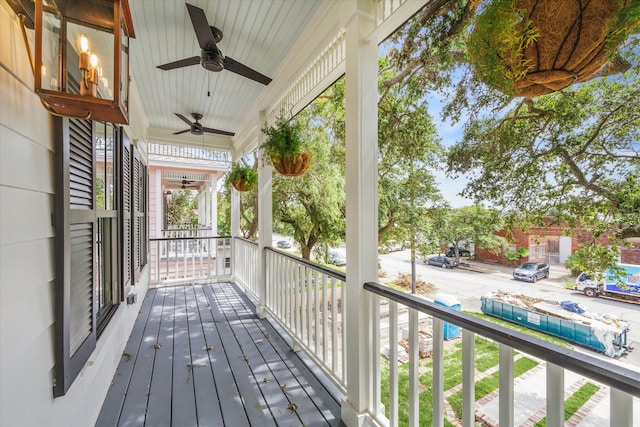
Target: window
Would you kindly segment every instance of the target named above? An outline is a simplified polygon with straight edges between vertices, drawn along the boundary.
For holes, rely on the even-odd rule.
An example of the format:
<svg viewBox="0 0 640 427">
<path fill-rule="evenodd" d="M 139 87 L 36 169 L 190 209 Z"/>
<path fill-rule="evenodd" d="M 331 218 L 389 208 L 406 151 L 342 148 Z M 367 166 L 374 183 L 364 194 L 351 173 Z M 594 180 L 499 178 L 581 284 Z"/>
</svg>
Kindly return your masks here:
<svg viewBox="0 0 640 427">
<path fill-rule="evenodd" d="M 546 245 L 542 244 L 543 245 L 538 245 L 538 258 L 543 259 L 547 258 L 546 257 Z"/>
<path fill-rule="evenodd" d="M 111 124 L 57 117 L 54 121 L 56 151 L 55 164 L 56 187 L 55 208 L 55 252 L 56 256 L 55 301 L 55 356 L 54 397 L 64 396 L 93 351 L 99 336 L 135 282 L 133 276 L 134 268 L 139 274 L 147 259 L 147 172 L 144 163 L 122 128 Z"/>
<path fill-rule="evenodd" d="M 94 293 L 97 323 L 97 335 L 99 336 L 115 311 L 121 299 L 119 283 L 120 271 L 120 248 L 118 244 L 119 219 L 118 212 L 120 192 L 114 178 L 114 170 L 118 170 L 119 164 L 118 136 L 119 128 L 107 123 L 93 122 L 94 130 L 94 142 L 96 162 L 95 168 L 96 194 L 95 198 L 96 210 L 96 244 L 95 249 L 96 257 L 96 282 L 94 286 Z"/>
<path fill-rule="evenodd" d="M 536 250 L 536 245 L 530 245 L 529 248 L 529 260 L 532 260 L 537 259 Z"/>
</svg>

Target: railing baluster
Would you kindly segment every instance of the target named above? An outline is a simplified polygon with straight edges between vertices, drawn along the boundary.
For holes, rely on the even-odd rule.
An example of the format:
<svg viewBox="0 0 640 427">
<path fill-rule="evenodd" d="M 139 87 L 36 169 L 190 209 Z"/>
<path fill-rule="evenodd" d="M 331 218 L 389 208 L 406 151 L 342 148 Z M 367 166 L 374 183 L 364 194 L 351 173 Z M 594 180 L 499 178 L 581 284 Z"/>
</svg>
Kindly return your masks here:
<svg viewBox="0 0 640 427">
<path fill-rule="evenodd" d="M 440 319 L 434 317 L 432 320 L 433 364 L 433 378 L 432 382 L 433 404 L 433 426 L 443 427 L 444 423 L 444 336 L 444 322 Z"/>
<path fill-rule="evenodd" d="M 395 301 L 389 301 L 388 309 L 389 313 L 389 390 L 390 394 L 389 411 L 389 415 L 390 427 L 398 427 L 398 341 L 398 303 Z"/>
<path fill-rule="evenodd" d="M 338 313 L 337 294 L 338 290 L 336 282 L 336 279 L 332 277 L 331 280 L 331 294 L 332 298 L 331 311 L 331 333 L 332 355 L 332 364 L 331 364 L 333 372 L 337 372 L 337 367 L 340 366 L 338 360 L 338 345 L 339 339 L 337 330 L 338 324 Z"/>
<path fill-rule="evenodd" d="M 419 354 L 418 347 L 418 312 L 413 309 L 409 309 L 408 318 L 408 342 L 409 352 L 408 356 L 409 360 L 409 426 L 416 427 L 419 425 L 419 384 L 418 380 L 419 374 L 418 358 Z M 436 362 L 434 359 L 434 374 L 435 376 Z"/>
<path fill-rule="evenodd" d="M 514 353 L 512 348 L 504 344 L 499 344 L 499 391 L 500 395 L 499 404 L 499 424 L 505 426 L 512 426 L 514 418 L 513 404 L 514 400 L 514 388 L 513 384 L 514 376 Z"/>
<path fill-rule="evenodd" d="M 474 357 L 475 353 L 475 334 L 467 330 L 462 330 L 462 348 L 463 352 L 462 359 L 462 378 L 463 382 L 462 395 L 463 402 L 462 403 L 462 421 L 463 427 L 474 427 L 475 423 L 475 361 Z"/>
<path fill-rule="evenodd" d="M 546 421 L 547 427 L 561 427 L 565 425 L 564 414 L 564 402 L 565 398 L 564 393 L 564 369 L 552 363 L 547 363 L 546 368 L 546 408 L 547 406 Z"/>
</svg>

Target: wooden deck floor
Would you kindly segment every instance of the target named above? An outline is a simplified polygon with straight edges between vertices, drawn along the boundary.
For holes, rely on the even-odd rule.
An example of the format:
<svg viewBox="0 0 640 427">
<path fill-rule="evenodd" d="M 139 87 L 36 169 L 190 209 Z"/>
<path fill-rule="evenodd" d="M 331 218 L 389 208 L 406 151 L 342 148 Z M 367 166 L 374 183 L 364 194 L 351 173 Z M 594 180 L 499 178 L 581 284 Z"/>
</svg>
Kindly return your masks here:
<svg viewBox="0 0 640 427">
<path fill-rule="evenodd" d="M 341 425 L 339 403 L 307 368 L 267 321 L 257 318 L 252 304 L 232 283 L 164 287 L 149 290 L 142 304 L 140 312 L 96 424 L 100 427 L 127 426 L 226 426 L 230 427 L 255 426 L 316 426 Z"/>
</svg>

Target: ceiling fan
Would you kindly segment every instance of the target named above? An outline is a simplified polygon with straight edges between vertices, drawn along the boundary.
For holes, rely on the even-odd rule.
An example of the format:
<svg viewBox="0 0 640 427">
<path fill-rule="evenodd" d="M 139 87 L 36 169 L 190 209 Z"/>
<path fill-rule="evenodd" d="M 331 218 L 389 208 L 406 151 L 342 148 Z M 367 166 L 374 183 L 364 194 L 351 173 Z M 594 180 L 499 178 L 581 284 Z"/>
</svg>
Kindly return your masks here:
<svg viewBox="0 0 640 427">
<path fill-rule="evenodd" d="M 157 68 L 164 70 L 168 70 L 200 64 L 209 71 L 218 72 L 225 70 L 231 71 L 237 74 L 268 86 L 272 79 L 250 68 L 227 56 L 225 57 L 215 44 L 223 39 L 223 32 L 215 27 L 209 25 L 204 10 L 190 4 L 186 4 L 199 44 L 202 50 L 200 56 L 196 56 L 157 66 Z"/>
<path fill-rule="evenodd" d="M 192 122 L 183 115 L 178 113 L 173 113 L 178 117 L 190 126 L 191 128 L 180 131 L 174 133 L 174 135 L 181 134 L 188 132 L 195 135 L 201 135 L 204 133 L 210 133 L 230 136 L 234 136 L 236 133 L 216 129 L 205 127 L 198 121 L 202 118 L 202 114 L 196 113 L 191 113 L 191 116 L 194 118 L 195 122 Z"/>
</svg>

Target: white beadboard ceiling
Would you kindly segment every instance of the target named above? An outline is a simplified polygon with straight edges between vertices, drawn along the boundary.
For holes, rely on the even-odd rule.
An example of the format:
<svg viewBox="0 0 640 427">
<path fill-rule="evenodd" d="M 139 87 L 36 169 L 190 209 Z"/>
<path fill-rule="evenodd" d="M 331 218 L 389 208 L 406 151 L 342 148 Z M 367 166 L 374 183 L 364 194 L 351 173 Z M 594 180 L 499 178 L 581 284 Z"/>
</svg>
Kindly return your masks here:
<svg viewBox="0 0 640 427">
<path fill-rule="evenodd" d="M 170 0 L 129 0 L 136 36 L 131 42 L 131 74 L 140 95 L 149 123 L 149 133 L 166 133 L 186 129 L 187 125 L 173 114 L 180 113 L 191 120 L 190 114 L 194 112 L 202 114 L 201 122 L 204 126 L 238 133 L 244 117 L 265 86 L 229 71 L 210 72 L 198 65 L 167 71 L 159 70 L 156 66 L 182 59 L 200 55 L 200 48 L 184 1 Z M 204 10 L 209 24 L 222 30 L 224 38 L 217 44 L 222 53 L 267 76 L 276 79 L 273 74 L 317 8 L 319 1 L 313 0 L 220 0 L 212 1 L 192 0 L 188 2 Z M 200 138 L 186 133 L 185 137 Z"/>
</svg>

